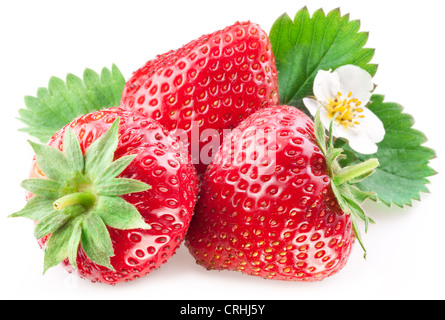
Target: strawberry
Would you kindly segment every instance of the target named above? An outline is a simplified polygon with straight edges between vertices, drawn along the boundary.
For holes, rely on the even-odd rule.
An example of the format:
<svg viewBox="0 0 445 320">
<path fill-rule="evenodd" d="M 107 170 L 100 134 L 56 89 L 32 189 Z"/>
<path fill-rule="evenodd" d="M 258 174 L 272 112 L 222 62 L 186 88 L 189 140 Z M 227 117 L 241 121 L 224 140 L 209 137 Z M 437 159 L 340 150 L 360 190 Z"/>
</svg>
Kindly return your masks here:
<svg viewBox="0 0 445 320">
<path fill-rule="evenodd" d="M 347 198 L 342 195 L 349 187 L 346 181 L 369 173 L 374 169 L 375 163 L 339 170 L 333 162 L 341 150 L 331 147 L 327 148 L 324 130 L 316 135 L 313 121 L 298 109 L 285 105 L 261 110 L 250 116 L 227 136 L 213 161 L 208 167 L 202 181 L 202 189 L 193 220 L 186 237 L 186 245 L 199 264 L 208 269 L 233 270 L 270 279 L 308 281 L 321 280 L 337 272 L 345 266 L 355 239 L 355 207 L 352 197 Z M 318 120 L 316 128 L 321 125 Z"/>
<path fill-rule="evenodd" d="M 22 186 L 29 191 L 28 201 L 25 208 L 11 216 L 29 218 L 36 221 L 35 235 L 45 252 L 44 271 L 61 263 L 69 270 L 77 269 L 80 277 L 109 284 L 114 284 L 136 279 L 149 273 L 159 267 L 171 257 L 182 241 L 190 223 L 197 195 L 197 174 L 185 147 L 174 139 L 161 125 L 141 114 L 117 108 L 112 108 L 85 115 L 71 122 L 52 137 L 47 145 L 31 143 L 36 155 L 30 179 L 23 182 Z"/>
<path fill-rule="evenodd" d="M 278 101 L 278 81 L 275 62 L 268 36 L 258 25 L 250 22 L 238 23 L 208 35 L 204 35 L 175 51 L 170 51 L 149 61 L 132 76 L 125 86 L 121 102 L 122 107 L 141 112 L 162 123 L 172 134 L 181 139 L 188 147 L 199 174 L 203 173 L 222 141 L 224 129 L 232 129 L 248 116 L 260 108 L 276 105 Z"/>
</svg>

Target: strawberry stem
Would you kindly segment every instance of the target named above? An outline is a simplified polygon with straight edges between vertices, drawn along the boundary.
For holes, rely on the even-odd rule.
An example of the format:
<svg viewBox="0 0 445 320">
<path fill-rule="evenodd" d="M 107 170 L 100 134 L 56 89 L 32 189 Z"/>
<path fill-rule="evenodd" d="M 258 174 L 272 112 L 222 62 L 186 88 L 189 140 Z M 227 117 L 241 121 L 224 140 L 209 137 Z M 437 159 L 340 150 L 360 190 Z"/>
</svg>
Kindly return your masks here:
<svg viewBox="0 0 445 320">
<path fill-rule="evenodd" d="M 60 198 L 53 203 L 54 208 L 57 210 L 61 210 L 67 207 L 81 204 L 84 208 L 88 209 L 92 207 L 95 203 L 96 201 L 96 197 L 93 193 L 89 191 L 84 191 L 86 192 L 81 192 L 69 194 Z"/>
<path fill-rule="evenodd" d="M 377 159 L 373 158 L 361 163 L 344 168 L 338 171 L 333 178 L 333 182 L 338 186 L 351 181 L 355 179 L 368 176 L 373 173 L 375 169 L 380 165 Z"/>
</svg>

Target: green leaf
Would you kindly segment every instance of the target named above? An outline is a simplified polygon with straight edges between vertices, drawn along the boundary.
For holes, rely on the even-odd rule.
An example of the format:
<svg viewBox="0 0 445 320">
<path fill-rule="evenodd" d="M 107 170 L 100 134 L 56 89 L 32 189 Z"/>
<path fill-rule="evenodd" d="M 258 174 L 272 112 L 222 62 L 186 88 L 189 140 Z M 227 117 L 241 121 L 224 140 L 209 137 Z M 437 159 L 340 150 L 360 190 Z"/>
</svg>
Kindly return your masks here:
<svg viewBox="0 0 445 320">
<path fill-rule="evenodd" d="M 74 132 L 71 128 L 68 128 L 65 133 L 64 142 L 64 150 L 66 155 L 67 161 L 73 173 L 78 174 L 82 174 L 84 169 L 84 157 L 81 148 L 80 144 Z"/>
<path fill-rule="evenodd" d="M 60 195 L 59 191 L 61 187 L 59 183 L 54 181 L 43 179 L 29 179 L 22 181 L 21 186 L 25 189 L 32 193 L 32 194 L 42 196 L 48 198 L 56 198 Z"/>
<path fill-rule="evenodd" d="M 57 230 L 63 226 L 71 217 L 67 211 L 63 210 L 58 211 L 56 210 L 50 214 L 46 215 L 46 216 L 39 220 L 35 227 L 34 234 L 36 239 L 39 239 Z"/>
<path fill-rule="evenodd" d="M 138 155 L 131 155 L 127 156 L 124 156 L 118 159 L 112 163 L 101 172 L 96 179 L 96 183 L 99 185 L 104 182 L 108 181 L 116 177 L 124 171 L 136 157 Z"/>
<path fill-rule="evenodd" d="M 27 218 L 32 220 L 37 221 L 44 218 L 45 216 L 54 212 L 53 204 L 54 200 L 39 196 L 34 196 L 28 201 L 23 209 L 17 212 L 10 215 L 10 217 L 20 217 Z"/>
<path fill-rule="evenodd" d="M 328 148 L 329 152 L 327 152 L 326 158 L 326 162 L 328 165 L 329 170 L 332 176 L 332 172 L 335 170 L 333 168 L 337 162 L 337 159 L 341 158 L 343 154 L 343 149 L 337 148 Z"/>
<path fill-rule="evenodd" d="M 367 231 L 369 222 L 371 221 L 367 215 L 364 211 L 356 201 L 356 199 L 353 199 L 346 196 L 345 195 L 344 189 L 347 189 L 348 187 L 344 185 L 340 188 L 336 186 L 332 180 L 331 184 L 331 188 L 343 212 L 350 215 L 352 223 L 354 233 L 356 237 L 364 252 L 364 256 L 366 259 L 366 249 L 364 245 L 358 225 L 357 218 L 365 222 L 365 231 Z"/>
<path fill-rule="evenodd" d="M 68 250 L 69 242 L 72 232 L 73 227 L 71 223 L 67 223 L 51 234 L 46 245 L 44 259 L 44 273 L 50 268 L 56 266 L 68 257 Z"/>
<path fill-rule="evenodd" d="M 352 225 L 354 233 L 358 241 L 364 252 L 364 257 L 366 260 L 367 252 L 363 242 L 360 230 L 358 226 L 357 220 L 357 216 L 355 215 L 351 215 Z"/>
<path fill-rule="evenodd" d="M 115 106 L 119 106 L 121 97 L 125 83 L 125 79 L 117 67 L 113 65 L 111 71 L 107 68 L 103 68 L 100 76 L 94 71 L 90 69 L 86 69 L 82 79 L 72 74 L 68 74 L 65 82 L 59 78 L 53 76 L 49 81 L 48 88 L 39 88 L 36 97 L 29 96 L 25 97 L 25 108 L 19 110 L 19 118 L 26 126 L 20 130 L 26 132 L 44 143 L 48 141 L 51 136 L 67 124 L 79 116 L 95 111 Z"/>
<path fill-rule="evenodd" d="M 331 188 L 337 200 L 339 205 L 344 213 L 349 214 L 353 213 L 352 212 L 350 207 L 344 198 L 341 192 L 337 186 L 331 180 Z"/>
<path fill-rule="evenodd" d="M 110 257 L 114 255 L 110 235 L 102 219 L 95 213 L 93 212 L 84 217 L 82 225 L 81 245 L 87 256 L 94 262 L 99 265 L 106 267 L 111 270 L 114 270 L 110 262 Z"/>
<path fill-rule="evenodd" d="M 102 218 L 106 225 L 118 229 L 124 230 L 140 228 L 145 229 L 151 229 L 150 225 L 146 224 L 143 219 L 136 207 L 119 197 L 99 196 L 95 209 L 95 213 L 96 213 Z"/>
<path fill-rule="evenodd" d="M 71 231 L 71 234 L 68 242 L 67 253 L 68 258 L 71 265 L 76 269 L 77 269 L 77 255 L 81 237 L 82 231 L 81 225 L 83 221 L 83 218 L 79 218 L 72 222 L 73 224 Z"/>
<path fill-rule="evenodd" d="M 359 163 L 343 168 L 336 172 L 335 176 L 332 179 L 336 185 L 342 185 L 343 183 L 360 181 L 369 176 L 373 174 L 375 169 L 379 166 L 379 162 L 375 157 Z"/>
<path fill-rule="evenodd" d="M 68 168 L 69 169 L 67 161 L 64 154 L 59 150 L 50 146 L 36 143 L 29 141 L 36 155 L 37 163 L 40 169 L 48 178 L 57 182 L 64 182 L 67 178 L 69 174 Z"/>
<path fill-rule="evenodd" d="M 385 139 L 378 144 L 378 149 L 377 153 L 369 155 L 360 154 L 351 149 L 344 142 L 337 142 L 352 155 L 342 162 L 342 165 L 348 165 L 357 161 L 363 162 L 370 158 L 377 158 L 380 164 L 373 175 L 357 183 L 357 187 L 363 191 L 375 193 L 377 198 L 388 206 L 394 204 L 401 207 L 412 204 L 412 200 L 420 200 L 420 192 L 429 192 L 426 186 L 429 182 L 427 178 L 437 173 L 429 165 L 430 160 L 435 157 L 435 151 L 422 145 L 427 141 L 424 134 L 417 130 L 412 128 L 414 121 L 411 116 L 403 113 L 403 107 L 398 104 L 385 102 L 383 95 L 373 95 L 369 109 L 377 115 L 383 123 L 386 131 Z"/>
<path fill-rule="evenodd" d="M 318 144 L 323 154 L 323 155 L 327 156 L 327 149 L 326 136 L 325 129 L 321 122 L 320 115 L 320 109 L 318 109 L 314 120 L 315 136 Z"/>
<path fill-rule="evenodd" d="M 117 148 L 118 142 L 118 137 L 119 117 L 114 122 L 110 129 L 103 134 L 89 146 L 85 153 L 85 171 L 87 176 L 94 180 L 100 173 L 104 167 L 108 167 L 112 162 L 114 158 L 114 154 Z"/>
<path fill-rule="evenodd" d="M 270 39 L 275 57 L 279 78 L 280 103 L 295 106 L 305 111 L 302 99 L 313 95 L 313 82 L 318 71 L 334 69 L 347 64 L 357 65 L 373 75 L 377 72 L 377 65 L 369 63 L 374 55 L 374 49 L 364 48 L 368 38 L 368 33 L 359 32 L 360 22 L 356 20 L 350 21 L 349 15 L 342 16 L 339 9 L 333 10 L 326 15 L 321 9 L 315 12 L 311 17 L 306 7 L 298 11 L 293 21 L 287 14 L 283 14 L 273 25 L 270 32 Z"/>
<path fill-rule="evenodd" d="M 344 195 L 350 199 L 352 199 L 358 204 L 362 204 L 365 200 L 369 199 L 374 200 L 376 199 L 375 193 L 371 192 L 366 192 L 359 189 L 358 189 L 356 185 L 347 183 L 349 184 L 347 184 L 340 186 L 341 191 L 343 195 Z"/>
<path fill-rule="evenodd" d="M 143 182 L 132 179 L 128 179 L 121 178 L 117 179 L 113 179 L 96 185 L 96 190 L 99 195 L 110 196 L 117 196 L 134 193 L 146 191 L 151 189 L 151 186 Z"/>
<path fill-rule="evenodd" d="M 354 199 L 346 197 L 343 193 L 343 197 L 349 206 L 356 216 L 360 218 L 361 220 L 365 222 L 365 232 L 367 232 L 369 223 L 370 223 L 370 220 L 368 216 L 364 211 L 357 203 Z"/>
<path fill-rule="evenodd" d="M 101 251 L 105 253 L 109 256 L 113 256 L 114 254 L 113 248 L 110 236 L 105 224 L 98 214 L 92 212 L 84 218 L 83 225 L 83 231 L 89 234 L 89 235 L 96 245 Z"/>
</svg>

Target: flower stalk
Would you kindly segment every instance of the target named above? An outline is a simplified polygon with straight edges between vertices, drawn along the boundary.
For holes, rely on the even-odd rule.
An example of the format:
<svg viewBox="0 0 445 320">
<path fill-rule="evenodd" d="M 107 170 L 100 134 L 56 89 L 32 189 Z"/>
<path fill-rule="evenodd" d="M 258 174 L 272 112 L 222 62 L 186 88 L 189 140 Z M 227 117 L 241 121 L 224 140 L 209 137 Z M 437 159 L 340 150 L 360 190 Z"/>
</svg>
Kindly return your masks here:
<svg viewBox="0 0 445 320">
<path fill-rule="evenodd" d="M 54 209 L 58 210 L 62 210 L 70 206 L 78 205 L 82 205 L 85 209 L 89 209 L 95 205 L 97 197 L 90 191 L 86 191 L 84 192 L 80 192 L 69 194 L 60 198 L 53 203 Z"/>
</svg>

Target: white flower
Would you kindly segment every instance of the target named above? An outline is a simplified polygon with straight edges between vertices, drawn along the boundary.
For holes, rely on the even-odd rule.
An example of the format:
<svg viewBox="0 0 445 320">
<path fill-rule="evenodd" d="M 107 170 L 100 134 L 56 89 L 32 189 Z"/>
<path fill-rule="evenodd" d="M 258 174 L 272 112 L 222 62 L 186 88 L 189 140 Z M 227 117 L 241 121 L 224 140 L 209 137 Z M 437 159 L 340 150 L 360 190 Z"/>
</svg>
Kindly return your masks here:
<svg viewBox="0 0 445 320">
<path fill-rule="evenodd" d="M 366 107 L 370 100 L 371 96 L 371 92 L 374 87 L 370 74 L 364 70 L 354 65 L 345 65 L 337 69 L 333 72 L 320 70 L 315 78 L 313 90 L 316 99 L 308 98 L 304 98 L 303 102 L 314 117 L 320 108 L 320 118 L 325 128 L 329 128 L 332 118 L 336 115 L 333 125 L 333 130 L 332 134 L 336 137 L 341 137 L 347 139 L 351 148 L 363 154 L 371 154 L 377 151 L 377 143 L 383 140 L 385 134 L 385 130 L 383 124 L 379 118 Z"/>
</svg>

